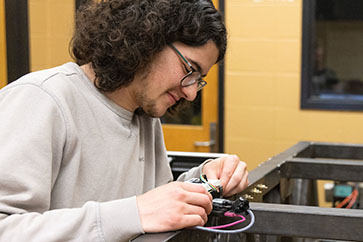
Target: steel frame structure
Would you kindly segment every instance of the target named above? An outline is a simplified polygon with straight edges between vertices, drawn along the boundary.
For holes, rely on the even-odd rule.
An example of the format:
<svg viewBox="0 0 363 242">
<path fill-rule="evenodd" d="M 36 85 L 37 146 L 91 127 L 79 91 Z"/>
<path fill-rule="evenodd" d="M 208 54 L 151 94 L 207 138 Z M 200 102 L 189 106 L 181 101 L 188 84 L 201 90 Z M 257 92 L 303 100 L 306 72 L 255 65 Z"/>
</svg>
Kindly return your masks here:
<svg viewBox="0 0 363 242">
<path fill-rule="evenodd" d="M 310 142 L 300 142 L 285 151 L 271 158 L 249 173 L 249 187 L 242 193 L 230 198 L 233 199 L 241 195 L 249 200 L 251 208 L 255 214 L 256 220 L 254 226 L 245 233 L 233 236 L 213 234 L 191 229 L 186 229 L 174 232 L 154 234 L 146 234 L 138 237 L 134 241 L 213 241 L 217 240 L 222 241 L 299 241 L 317 239 L 326 239 L 344 241 L 363 241 L 363 210 L 355 209 L 325 208 L 315 206 L 318 205 L 316 184 L 316 180 L 329 180 L 340 181 L 363 182 L 363 145 L 353 144 Z"/>
</svg>

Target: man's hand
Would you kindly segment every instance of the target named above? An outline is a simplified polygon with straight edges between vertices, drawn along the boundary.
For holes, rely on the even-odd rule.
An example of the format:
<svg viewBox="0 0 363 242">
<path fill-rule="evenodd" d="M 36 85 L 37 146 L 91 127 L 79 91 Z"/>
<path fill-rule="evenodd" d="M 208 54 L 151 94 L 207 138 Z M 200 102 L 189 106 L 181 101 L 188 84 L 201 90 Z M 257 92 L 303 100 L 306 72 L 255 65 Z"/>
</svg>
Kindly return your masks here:
<svg viewBox="0 0 363 242">
<path fill-rule="evenodd" d="M 202 226 L 207 222 L 207 216 L 212 210 L 212 196 L 206 191 L 204 187 L 196 184 L 179 182 L 172 182 L 156 188 L 148 192 L 137 197 L 137 204 L 143 229 L 146 232 L 162 232 L 176 230 L 197 225 Z"/>
<path fill-rule="evenodd" d="M 242 191 L 247 187 L 248 183 L 248 175 L 247 166 L 245 162 L 240 161 L 236 155 L 231 155 L 222 157 L 209 162 L 205 164 L 202 170 L 203 174 L 206 174 L 208 179 L 216 179 L 220 180 L 223 187 L 223 195 L 227 197 L 233 195 Z"/>
</svg>

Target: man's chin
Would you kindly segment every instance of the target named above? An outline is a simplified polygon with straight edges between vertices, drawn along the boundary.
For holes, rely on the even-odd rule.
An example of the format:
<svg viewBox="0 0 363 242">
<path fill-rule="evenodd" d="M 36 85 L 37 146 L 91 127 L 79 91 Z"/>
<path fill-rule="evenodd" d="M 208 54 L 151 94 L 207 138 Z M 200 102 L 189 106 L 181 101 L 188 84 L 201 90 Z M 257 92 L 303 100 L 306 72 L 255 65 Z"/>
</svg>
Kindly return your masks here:
<svg viewBox="0 0 363 242">
<path fill-rule="evenodd" d="M 150 117 L 155 118 L 159 118 L 163 116 L 166 112 L 166 110 L 149 110 L 144 112 L 150 116 Z"/>
</svg>

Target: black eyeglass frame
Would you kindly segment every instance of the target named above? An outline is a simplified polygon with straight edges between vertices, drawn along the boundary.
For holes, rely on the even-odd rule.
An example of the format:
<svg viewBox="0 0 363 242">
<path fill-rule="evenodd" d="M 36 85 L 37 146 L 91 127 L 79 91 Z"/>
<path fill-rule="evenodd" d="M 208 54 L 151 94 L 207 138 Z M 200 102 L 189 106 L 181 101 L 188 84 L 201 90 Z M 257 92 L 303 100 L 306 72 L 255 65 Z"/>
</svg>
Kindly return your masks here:
<svg viewBox="0 0 363 242">
<path fill-rule="evenodd" d="M 202 79 L 201 74 L 199 71 L 195 70 L 191 64 L 181 53 L 173 44 L 170 44 L 170 46 L 178 55 L 188 66 L 190 69 L 190 70 L 187 74 L 183 76 L 180 82 L 180 85 L 183 87 L 187 87 L 195 84 L 196 82 L 197 84 L 197 91 L 200 91 L 207 83 L 206 81 Z M 191 79 L 189 82 L 185 83 L 183 83 L 187 78 L 193 74 L 194 73 L 198 73 L 198 78 Z"/>
</svg>

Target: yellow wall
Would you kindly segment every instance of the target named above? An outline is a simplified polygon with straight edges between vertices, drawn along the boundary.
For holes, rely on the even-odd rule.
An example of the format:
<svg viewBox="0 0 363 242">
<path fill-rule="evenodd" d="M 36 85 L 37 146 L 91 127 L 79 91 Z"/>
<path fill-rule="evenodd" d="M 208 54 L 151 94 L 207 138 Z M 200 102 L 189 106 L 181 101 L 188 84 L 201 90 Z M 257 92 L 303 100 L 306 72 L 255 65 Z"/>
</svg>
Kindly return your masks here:
<svg viewBox="0 0 363 242">
<path fill-rule="evenodd" d="M 0 88 L 1 88 L 6 85 L 7 81 L 7 69 L 6 60 L 6 43 L 5 16 L 5 2 L 4 0 L 0 0 Z"/>
<path fill-rule="evenodd" d="M 322 111 L 300 110 L 300 90 L 302 20 L 302 0 L 227 0 L 226 5 L 226 22 L 229 33 L 229 47 L 226 58 L 225 93 L 225 151 L 229 153 L 235 153 L 248 163 L 250 171 L 260 163 L 292 146 L 299 141 L 319 141 L 357 143 L 363 143 L 363 112 Z"/>
<path fill-rule="evenodd" d="M 229 33 L 229 47 L 226 58 L 225 85 L 225 152 L 237 154 L 243 160 L 247 162 L 250 170 L 256 168 L 260 163 L 290 147 L 300 141 L 318 141 L 356 143 L 363 143 L 363 112 L 324 111 L 300 110 L 301 72 L 302 0 L 226 0 L 226 22 Z M 332 206 L 323 202 L 323 185 L 321 180 L 319 187 L 319 198 L 321 206 Z"/>
<path fill-rule="evenodd" d="M 73 32 L 75 7 L 75 0 L 28 0 L 29 12 L 30 59 L 31 71 L 33 71 L 56 66 L 72 60 L 68 51 L 68 46 Z"/>
<path fill-rule="evenodd" d="M 226 5 L 226 22 L 229 33 L 229 47 L 226 58 L 225 93 L 225 152 L 237 154 L 249 164 L 249 171 L 268 158 L 286 149 L 300 140 L 315 140 L 323 138 L 316 132 L 314 121 L 316 113 L 324 120 L 326 113 L 301 111 L 299 107 L 300 103 L 300 74 L 302 5 L 300 1 L 274 0 L 227 0 Z"/>
</svg>

